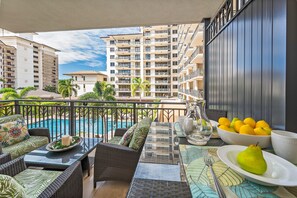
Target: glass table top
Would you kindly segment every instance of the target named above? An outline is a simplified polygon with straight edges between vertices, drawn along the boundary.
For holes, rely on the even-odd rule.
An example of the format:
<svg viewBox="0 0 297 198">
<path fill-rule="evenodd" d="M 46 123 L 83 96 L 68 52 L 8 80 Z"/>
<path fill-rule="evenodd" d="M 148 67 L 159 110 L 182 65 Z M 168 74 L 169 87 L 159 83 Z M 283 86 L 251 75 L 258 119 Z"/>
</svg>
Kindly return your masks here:
<svg viewBox="0 0 297 198">
<path fill-rule="evenodd" d="M 83 138 L 83 139 L 80 145 L 73 148 L 69 150 L 61 152 L 53 152 L 46 150 L 46 146 L 41 147 L 25 155 L 24 159 L 27 165 L 32 166 L 38 166 L 55 168 L 56 167 L 64 167 L 66 168 L 71 165 L 75 162 L 79 160 L 81 160 L 89 154 L 96 146 L 102 140 L 99 138 Z"/>
</svg>

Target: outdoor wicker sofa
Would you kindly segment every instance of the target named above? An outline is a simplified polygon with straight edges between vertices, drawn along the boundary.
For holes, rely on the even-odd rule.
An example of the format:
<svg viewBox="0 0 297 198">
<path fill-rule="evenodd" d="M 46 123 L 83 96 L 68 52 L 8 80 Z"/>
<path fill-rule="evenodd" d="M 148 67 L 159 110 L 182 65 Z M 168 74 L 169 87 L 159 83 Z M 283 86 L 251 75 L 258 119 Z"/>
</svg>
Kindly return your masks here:
<svg viewBox="0 0 297 198">
<path fill-rule="evenodd" d="M 27 139 L 12 145 L 7 146 L 1 145 L 3 144 L 1 141 L 0 145 L 0 149 L 3 153 L 10 154 L 12 159 L 14 159 L 21 156 L 26 154 L 40 147 L 49 143 L 50 141 L 50 133 L 48 128 L 33 128 L 28 130 L 30 137 Z M 2 125 L 6 123 L 14 121 L 18 119 L 20 119 L 24 120 L 23 116 L 18 114 L 2 117 L 0 119 L 0 124 Z"/>
<path fill-rule="evenodd" d="M 80 161 L 75 163 L 69 167 L 64 171 L 53 171 L 30 169 L 27 168 L 23 157 L 18 158 L 4 164 L 0 165 L 0 174 L 4 175 L 8 175 L 14 178 L 16 181 L 24 186 L 25 197 L 30 197 L 47 198 L 51 197 L 56 198 L 81 198 L 83 195 L 83 178 Z M 44 180 L 39 179 L 41 174 L 44 174 L 46 179 Z M 51 175 L 56 175 L 56 177 L 52 177 Z M 28 177 L 28 172 L 31 174 Z M 39 182 L 34 182 L 35 179 Z M 51 180 L 46 178 L 53 178 Z M 38 181 L 43 181 L 43 183 Z M 36 174 L 33 173 L 36 172 Z"/>
</svg>

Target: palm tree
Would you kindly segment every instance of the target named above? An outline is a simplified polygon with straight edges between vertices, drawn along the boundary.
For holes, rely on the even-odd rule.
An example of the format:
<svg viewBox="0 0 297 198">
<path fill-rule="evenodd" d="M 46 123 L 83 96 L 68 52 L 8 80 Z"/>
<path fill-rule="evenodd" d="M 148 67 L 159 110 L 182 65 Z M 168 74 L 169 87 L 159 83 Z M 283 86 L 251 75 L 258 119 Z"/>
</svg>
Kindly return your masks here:
<svg viewBox="0 0 297 198">
<path fill-rule="evenodd" d="M 23 99 L 25 98 L 38 99 L 36 98 L 41 99 L 38 97 L 26 97 L 29 92 L 29 91 L 33 90 L 37 90 L 36 89 L 35 87 L 29 87 L 31 86 L 27 87 L 23 89 L 18 93 L 17 92 L 15 89 L 9 88 L 4 88 L 0 90 L 0 93 L 3 93 L 2 99 L 4 100 L 15 99 Z"/>
<path fill-rule="evenodd" d="M 97 81 L 94 86 L 93 91 L 94 92 L 89 92 L 84 94 L 79 97 L 80 100 L 89 100 L 94 99 L 92 100 L 109 101 L 114 101 L 116 100 L 114 96 L 115 94 L 115 93 L 114 89 L 112 85 L 105 82 L 101 82 Z"/>
<path fill-rule="evenodd" d="M 141 95 L 144 94 L 144 95 L 149 92 L 150 86 L 150 82 L 146 80 L 142 80 L 141 78 L 132 78 L 131 90 L 132 96 L 135 96 L 137 90 L 138 91 L 139 89 L 140 93 L 140 102 L 141 100 Z"/>
<path fill-rule="evenodd" d="M 76 97 L 77 93 L 77 89 L 79 89 L 79 86 L 77 84 L 73 84 L 74 79 L 68 79 L 66 80 L 60 80 L 58 84 L 58 91 L 62 96 L 64 98 L 69 96 L 70 101 L 71 100 L 71 96 L 74 94 Z"/>
</svg>

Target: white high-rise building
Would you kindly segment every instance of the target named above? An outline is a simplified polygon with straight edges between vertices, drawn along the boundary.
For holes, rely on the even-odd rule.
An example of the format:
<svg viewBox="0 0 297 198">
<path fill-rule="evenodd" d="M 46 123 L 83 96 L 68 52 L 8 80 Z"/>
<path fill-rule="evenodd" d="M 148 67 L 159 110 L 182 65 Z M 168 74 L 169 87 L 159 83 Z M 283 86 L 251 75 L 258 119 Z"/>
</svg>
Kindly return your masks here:
<svg viewBox="0 0 297 198">
<path fill-rule="evenodd" d="M 9 81 L 12 82 L 11 87 L 20 88 L 29 86 L 33 86 L 41 89 L 49 85 L 53 86 L 57 86 L 58 82 L 58 59 L 57 50 L 49 46 L 29 40 L 30 38 L 30 34 L 21 37 L 15 35 L 7 36 L 0 36 L 0 40 L 7 46 L 15 47 L 14 62 L 14 81 Z M 1 73 L 0 77 L 5 78 Z"/>
<path fill-rule="evenodd" d="M 178 43 L 179 41 L 178 50 L 178 62 L 179 84 L 179 97 L 185 100 L 193 100 L 200 99 L 204 97 L 204 71 L 203 48 L 203 39 L 204 23 L 198 24 L 182 24 L 178 26 Z"/>
<path fill-rule="evenodd" d="M 178 81 L 177 64 L 178 52 L 177 53 L 178 44 L 177 37 L 178 25 L 162 25 L 160 26 L 147 26 L 141 27 L 141 32 L 136 34 L 126 34 L 110 35 L 101 38 L 106 42 L 107 54 L 107 72 L 109 77 L 108 81 L 115 86 L 117 99 L 139 99 L 140 92 L 137 92 L 135 97 L 133 98 L 131 94 L 131 79 L 137 77 L 149 81 L 151 85 L 150 90 L 147 94 L 141 96 L 145 99 L 151 99 L 177 97 L 178 91 Z"/>
</svg>

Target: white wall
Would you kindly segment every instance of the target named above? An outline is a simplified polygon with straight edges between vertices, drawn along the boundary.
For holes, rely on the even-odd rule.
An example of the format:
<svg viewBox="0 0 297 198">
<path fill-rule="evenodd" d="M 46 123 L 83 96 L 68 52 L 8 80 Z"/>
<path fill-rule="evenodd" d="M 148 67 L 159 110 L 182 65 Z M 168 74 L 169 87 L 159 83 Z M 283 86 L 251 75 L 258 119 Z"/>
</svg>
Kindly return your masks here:
<svg viewBox="0 0 297 198">
<path fill-rule="evenodd" d="M 73 77 L 74 81 L 73 83 L 78 85 L 81 88 L 77 89 L 77 96 L 83 95 L 84 94 L 88 92 L 93 92 L 94 85 L 97 81 L 97 76 L 95 75 L 85 75 L 85 81 L 83 81 L 82 75 L 77 75 Z M 77 77 L 77 81 L 76 82 L 75 77 Z M 85 85 L 85 89 L 84 90 L 83 85 Z"/>
<path fill-rule="evenodd" d="M 32 44 L 23 42 L 18 42 L 16 46 L 15 46 L 17 49 L 16 63 L 17 67 L 16 68 L 16 88 L 22 87 L 33 86 L 34 86 L 34 80 L 33 61 L 33 48 Z"/>
</svg>

